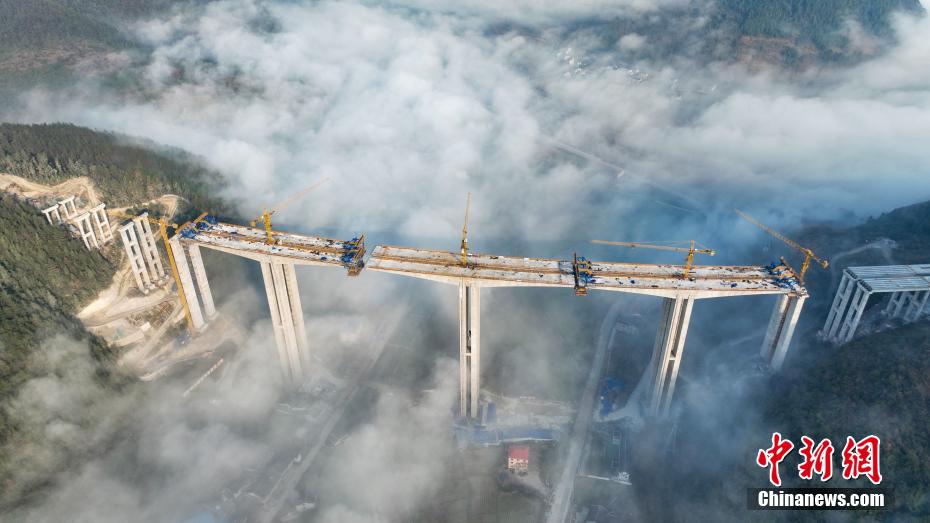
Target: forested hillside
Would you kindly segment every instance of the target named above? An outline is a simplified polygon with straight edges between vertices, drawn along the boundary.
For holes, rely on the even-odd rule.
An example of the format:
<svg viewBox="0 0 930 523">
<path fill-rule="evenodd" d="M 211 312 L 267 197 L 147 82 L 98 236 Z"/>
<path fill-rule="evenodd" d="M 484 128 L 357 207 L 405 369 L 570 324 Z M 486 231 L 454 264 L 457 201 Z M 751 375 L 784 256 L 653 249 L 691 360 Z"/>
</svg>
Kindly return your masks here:
<svg viewBox="0 0 930 523">
<path fill-rule="evenodd" d="M 839 348 L 820 346 L 797 356 L 791 370 L 773 381 L 764 416 L 771 428 L 776 427 L 797 441 L 803 434 L 829 438 L 834 442 L 844 442 L 847 434 L 860 438 L 872 433 L 881 436 L 883 485 L 894 492 L 896 513 L 930 518 L 930 470 L 925 465 L 930 462 L 930 334 L 930 324 L 927 320 L 859 338 Z"/>
<path fill-rule="evenodd" d="M 88 333 L 74 314 L 111 282 L 117 266 L 97 250 L 89 251 L 62 226 L 50 226 L 34 204 L 0 192 L 0 486 L 0 504 L 16 498 L 51 471 L 31 471 L 31 479 L 22 478 L 22 470 L 10 464 L 23 448 L 34 448 L 38 441 L 53 445 L 48 435 L 29 433 L 28 421 L 13 410 L 28 385 L 60 372 L 55 366 L 76 364 L 93 367 L 103 389 L 120 385 L 124 378 L 111 367 L 117 353 L 101 339 Z M 223 212 L 227 205 L 214 196 L 220 176 L 202 167 L 196 159 L 180 151 L 167 149 L 126 137 L 63 124 L 43 125 L 0 124 L 0 171 L 52 186 L 72 177 L 85 176 L 93 181 L 101 197 L 111 207 L 137 204 L 167 193 L 178 194 L 192 202 L 182 218 L 204 210 Z M 67 358 L 78 358 L 66 364 L 46 361 L 52 352 L 61 351 L 62 344 L 72 346 Z M 96 421 L 91 416 L 71 423 L 92 424 Z M 21 476 L 19 482 L 10 480 L 13 468 Z"/>
<path fill-rule="evenodd" d="M 110 283 L 114 266 L 97 251 L 89 251 L 63 227 L 53 227 L 28 203 L 0 192 L 0 477 L 8 458 L 5 443 L 17 428 L 11 423 L 7 408 L 11 399 L 25 382 L 40 372 L 35 366 L 34 355 L 43 343 L 59 335 L 86 343 L 89 348 L 88 357 L 99 363 L 102 375 L 106 375 L 106 367 L 114 355 L 103 340 L 88 333 L 73 315 L 82 305 Z"/>
<path fill-rule="evenodd" d="M 831 33 L 841 28 L 848 21 L 858 22 L 866 30 L 876 35 L 888 35 L 891 30 L 890 18 L 892 13 L 899 11 L 914 13 L 922 12 L 919 0 L 872 0 L 865 2 L 858 0 L 771 0 L 763 2 L 752 0 L 716 0 L 719 7 L 719 20 L 732 20 L 742 35 L 753 36 L 796 38 L 813 42 L 819 45 L 828 45 L 835 42 L 831 37 Z"/>
<path fill-rule="evenodd" d="M 0 355 L 0 400 L 22 381 L 25 368 L 22 364 L 30 351 L 37 347 L 43 336 L 63 332 L 82 338 L 88 338 L 88 334 L 72 314 L 110 283 L 115 267 L 98 250 L 88 251 L 80 240 L 72 236 L 64 227 L 50 226 L 42 215 L 28 203 L 0 193 L 0 292 L 0 341 L 2 348 Z M 103 360 L 110 353 L 102 341 L 95 337 L 89 337 L 96 356 Z"/>
<path fill-rule="evenodd" d="M 214 195 L 220 187 L 220 176 L 202 167 L 197 159 L 181 151 L 162 148 L 156 151 L 156 144 L 110 133 L 104 133 L 68 124 L 19 125 L 15 124 L 0 124 L 0 172 L 16 175 L 44 184 L 53 185 L 72 177 L 86 176 L 94 181 L 102 198 L 110 207 L 130 205 L 152 199 L 167 193 L 180 195 L 189 200 L 192 208 L 217 212 L 226 212 L 225 205 Z"/>
<path fill-rule="evenodd" d="M 894 40 L 891 18 L 897 12 L 916 14 L 924 13 L 919 0 L 871 0 L 866 2 L 855 0 L 718 0 L 706 28 L 706 32 L 713 41 L 726 42 L 736 60 L 760 60 L 792 67 L 804 66 L 820 62 L 846 62 L 874 54 L 884 45 Z"/>
<path fill-rule="evenodd" d="M 64 46 L 79 46 L 115 49 L 131 45 L 129 40 L 122 35 L 118 27 L 118 22 L 154 12 L 180 2 L 172 0 L 0 0 L 0 54 L 27 50 L 52 49 Z"/>
</svg>

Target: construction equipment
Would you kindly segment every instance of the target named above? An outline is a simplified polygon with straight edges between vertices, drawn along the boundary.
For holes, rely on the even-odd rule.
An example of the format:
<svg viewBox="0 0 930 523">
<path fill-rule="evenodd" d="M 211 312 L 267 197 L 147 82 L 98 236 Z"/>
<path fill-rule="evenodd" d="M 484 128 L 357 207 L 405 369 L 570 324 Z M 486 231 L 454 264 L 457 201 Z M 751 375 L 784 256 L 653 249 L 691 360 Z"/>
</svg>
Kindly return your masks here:
<svg viewBox="0 0 930 523">
<path fill-rule="evenodd" d="M 467 234 L 467 227 L 471 196 L 470 191 L 467 195 L 467 199 L 465 212 L 464 223 L 462 232 L 461 249 L 461 262 L 463 266 L 467 266 L 467 255 L 468 251 Z"/>
<path fill-rule="evenodd" d="M 805 255 L 800 270 L 797 274 L 797 279 L 799 284 L 803 285 L 805 274 L 810 265 L 812 260 L 816 261 L 822 268 L 827 269 L 829 266 L 829 261 L 819 257 L 810 249 L 802 246 L 796 242 L 786 237 L 738 209 L 734 211 L 744 219 L 758 227 L 798 251 Z M 782 261 L 787 264 L 782 257 Z"/>
<path fill-rule="evenodd" d="M 176 231 L 180 228 L 174 223 L 168 224 L 164 218 L 159 218 L 158 223 L 160 234 L 163 240 L 167 258 L 169 262 L 176 285 L 180 302 L 184 311 L 189 333 L 193 334 L 195 331 L 188 303 L 183 290 L 178 270 L 169 240 L 167 229 L 169 225 L 174 226 Z"/>
<path fill-rule="evenodd" d="M 688 279 L 693 265 L 695 253 L 699 253 L 714 256 L 716 251 L 700 244 L 693 240 L 688 240 L 689 247 L 681 247 L 670 245 L 660 245 L 656 243 L 628 242 L 622 242 L 599 240 L 592 240 L 592 243 L 637 248 L 644 248 L 658 250 L 664 250 L 678 252 L 688 252 L 686 262 L 682 276 L 683 279 Z M 686 243 L 684 242 L 670 242 L 673 243 Z"/>
<path fill-rule="evenodd" d="M 266 235 L 266 243 L 270 245 L 274 244 L 273 232 L 271 226 L 271 216 L 280 211 L 304 196 L 324 183 L 331 179 L 327 177 L 296 193 L 270 210 L 265 208 L 259 217 L 249 222 L 251 227 L 256 227 L 259 221 L 263 222 Z"/>
<path fill-rule="evenodd" d="M 587 284 L 593 280 L 594 276 L 592 266 L 590 261 L 583 257 L 578 257 L 577 253 L 573 253 L 574 292 L 576 296 L 587 296 Z"/>
</svg>

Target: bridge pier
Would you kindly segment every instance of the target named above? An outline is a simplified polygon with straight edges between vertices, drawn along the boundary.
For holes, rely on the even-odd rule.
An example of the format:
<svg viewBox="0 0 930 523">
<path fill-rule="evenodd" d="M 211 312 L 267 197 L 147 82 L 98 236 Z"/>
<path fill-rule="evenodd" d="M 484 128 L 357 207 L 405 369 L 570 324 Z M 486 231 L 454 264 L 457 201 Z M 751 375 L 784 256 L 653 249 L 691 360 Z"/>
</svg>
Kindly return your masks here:
<svg viewBox="0 0 930 523">
<path fill-rule="evenodd" d="M 795 328 L 805 301 L 808 297 L 804 295 L 786 295 L 779 296 L 769 323 L 760 353 L 772 369 L 778 371 L 781 367 L 791 342 Z"/>
<path fill-rule="evenodd" d="M 148 273 L 146 270 L 144 256 L 141 245 L 138 240 L 134 226 L 131 222 L 118 228 L 125 251 L 130 262 L 131 270 L 139 290 L 147 295 L 151 283 Z"/>
<path fill-rule="evenodd" d="M 850 277 L 848 273 L 844 272 L 838 288 L 825 324 L 821 334 L 824 339 L 830 340 L 834 339 L 842 323 L 844 315 L 853 292 L 857 286 L 853 278 Z"/>
<path fill-rule="evenodd" d="M 459 286 L 460 349 L 460 413 L 462 417 L 476 418 L 478 414 L 480 391 L 480 286 L 462 281 Z"/>
<path fill-rule="evenodd" d="M 921 292 L 917 291 L 913 292 L 910 305 L 904 315 L 904 320 L 907 322 L 912 322 L 918 319 L 930 300 L 930 290 Z"/>
<path fill-rule="evenodd" d="M 113 238 L 111 226 L 105 208 L 105 204 L 102 203 L 88 211 L 93 218 L 97 229 L 97 235 L 101 243 L 105 243 L 109 241 Z"/>
<path fill-rule="evenodd" d="M 205 324 L 199 301 L 185 251 L 185 246 L 181 244 L 179 236 L 175 236 L 169 241 L 180 281 L 180 287 L 179 292 L 183 292 L 188 307 L 193 328 L 196 331 L 200 331 Z"/>
<path fill-rule="evenodd" d="M 207 320 L 215 318 L 217 313 L 202 258 L 199 245 L 191 244 L 188 248 L 188 252 L 193 270 L 197 286 L 199 290 Z"/>
<path fill-rule="evenodd" d="M 75 200 L 75 196 L 71 196 L 67 198 L 58 202 L 61 212 L 65 219 L 66 222 L 78 216 L 78 212 L 76 208 Z"/>
<path fill-rule="evenodd" d="M 261 267 L 272 320 L 275 340 L 285 382 L 292 386 L 299 383 L 303 380 L 310 363 L 301 303 L 293 264 L 261 261 Z"/>
<path fill-rule="evenodd" d="M 86 212 L 71 219 L 76 226 L 77 226 L 80 236 L 88 250 L 101 247 L 94 232 L 91 221 L 91 215 Z"/>
<path fill-rule="evenodd" d="M 146 212 L 132 219 L 135 226 L 139 245 L 150 270 L 150 278 L 153 283 L 163 281 L 166 276 L 166 272 L 163 266 L 157 247 L 155 239 L 150 226 L 147 212 Z"/>
<path fill-rule="evenodd" d="M 674 298 L 664 298 L 662 312 L 654 347 L 653 360 L 655 364 L 649 407 L 650 412 L 654 415 L 663 416 L 667 415 L 674 392 L 690 320 L 694 299 L 689 297 L 676 297 Z"/>
<path fill-rule="evenodd" d="M 42 211 L 43 212 L 47 220 L 50 225 L 57 225 L 62 223 L 62 219 L 61 214 L 59 209 L 60 205 L 57 204 Z M 52 216 L 55 215 L 55 219 L 53 222 Z"/>
</svg>

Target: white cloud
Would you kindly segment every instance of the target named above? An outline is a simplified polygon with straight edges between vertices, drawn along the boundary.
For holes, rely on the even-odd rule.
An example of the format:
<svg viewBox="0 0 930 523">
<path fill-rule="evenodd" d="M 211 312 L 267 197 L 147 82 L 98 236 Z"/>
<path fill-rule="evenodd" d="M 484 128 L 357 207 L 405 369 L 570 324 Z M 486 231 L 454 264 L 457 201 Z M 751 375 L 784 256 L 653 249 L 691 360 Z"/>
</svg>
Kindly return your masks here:
<svg viewBox="0 0 930 523">
<path fill-rule="evenodd" d="M 621 49 L 626 50 L 636 50 L 642 47 L 646 40 L 644 36 L 635 33 L 631 33 L 625 35 L 620 38 L 619 43 Z"/>
</svg>

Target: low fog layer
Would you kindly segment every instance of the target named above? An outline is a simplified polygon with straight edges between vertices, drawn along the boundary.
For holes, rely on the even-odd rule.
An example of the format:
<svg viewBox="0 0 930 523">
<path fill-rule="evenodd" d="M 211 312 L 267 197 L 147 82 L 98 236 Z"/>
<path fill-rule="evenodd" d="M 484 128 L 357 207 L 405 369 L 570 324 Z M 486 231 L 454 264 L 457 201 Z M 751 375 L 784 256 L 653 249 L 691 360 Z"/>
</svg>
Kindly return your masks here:
<svg viewBox="0 0 930 523">
<path fill-rule="evenodd" d="M 603 14 L 595 1 L 564 9 L 544 1 L 522 10 L 526 19 L 476 3 L 464 10 L 435 1 L 420 5 L 326 2 L 304 5 L 275 1 L 224 0 L 129 27 L 130 34 L 151 47 L 151 54 L 112 56 L 116 65 L 129 66 L 141 92 L 134 96 L 110 96 L 91 80 L 64 94 L 30 93 L 18 118 L 35 121 L 62 120 L 145 137 L 199 153 L 231 179 L 229 194 L 242 198 L 249 214 L 324 175 L 336 181 L 280 218 L 301 226 L 397 231 L 404 235 L 455 237 L 466 190 L 475 193 L 474 230 L 486 237 L 562 240 L 578 233 L 632 235 L 615 224 L 635 205 L 641 183 L 653 184 L 679 195 L 669 203 L 705 211 L 728 210 L 733 204 L 786 214 L 777 221 L 787 226 L 801 219 L 828 219 L 848 210 L 862 216 L 914 201 L 914 196 L 930 194 L 930 178 L 919 175 L 930 162 L 926 139 L 930 134 L 930 74 L 924 66 L 930 19 L 895 18 L 898 45 L 887 54 L 848 69 L 813 70 L 798 74 L 747 71 L 741 67 L 716 64 L 700 67 L 687 62 L 636 63 L 623 46 L 649 46 L 648 35 L 624 35 L 613 49 L 604 49 L 600 25 L 587 30 L 583 20 Z M 605 164 L 565 152 L 560 143 L 605 160 Z M 639 10 L 663 5 L 639 1 L 619 3 Z"/>
<path fill-rule="evenodd" d="M 227 193 L 248 216 L 327 175 L 334 180 L 289 208 L 275 224 L 295 231 L 366 232 L 371 245 L 387 237 L 433 248 L 456 248 L 466 192 L 472 192 L 471 245 L 477 251 L 498 250 L 503 254 L 567 257 L 573 249 L 619 258 L 629 253 L 590 248 L 588 239 L 679 240 L 694 237 L 720 250 L 723 262 L 768 263 L 741 257 L 744 242 L 760 233 L 738 223 L 730 210 L 736 205 L 786 229 L 803 222 L 865 216 L 930 197 L 930 68 L 930 18 L 894 18 L 898 44 L 884 55 L 852 67 L 786 73 L 769 70 L 750 72 L 738 65 L 635 61 L 635 50 L 650 45 L 649 35 L 629 33 L 610 48 L 583 22 L 593 17 L 648 16 L 682 1 L 520 2 L 504 9 L 491 2 L 328 2 L 300 5 L 286 1 L 221 0 L 130 25 L 125 32 L 147 48 L 110 57 L 136 91 L 115 93 L 92 76 L 65 92 L 31 91 L 7 115 L 22 121 L 64 121 L 134 135 L 193 151 L 228 178 Z M 244 467 L 259 467 L 295 435 L 242 429 L 262 422 L 282 396 L 267 319 L 252 327 L 242 358 L 246 374 L 187 403 L 167 384 L 121 398 L 101 397 L 90 368 L 64 367 L 57 376 L 28 384 L 18 412 L 49 446 L 42 461 L 49 470 L 65 469 L 47 501 L 26 516 L 29 520 L 162 521 L 182 517 Z M 408 314 L 424 314 L 446 330 L 425 336 L 418 353 L 429 361 L 430 392 L 380 394 L 371 420 L 358 427 L 339 451 L 328 495 L 347 501 L 322 515 L 324 522 L 391 521 L 414 512 L 444 477 L 431 458 L 450 445 L 446 425 L 457 390 L 454 290 L 417 286 L 415 297 L 398 305 L 393 293 L 410 288 L 385 276 L 364 275 L 358 283 L 315 271 L 299 273 L 312 346 L 322 354 L 365 354 L 369 338 L 348 336 L 332 325 L 349 325 L 368 334 L 393 306 Z M 587 304 L 539 305 L 537 293 L 508 297 L 493 291 L 483 306 L 496 314 L 488 331 L 517 346 L 507 358 L 534 362 L 516 381 L 532 386 L 530 376 L 563 386 L 564 345 L 585 337 L 563 336 L 549 319 L 569 316 L 568 330 L 581 329 L 586 313 L 599 320 L 610 300 L 593 296 Z M 103 407 L 133 425 L 132 434 L 114 434 L 108 426 L 85 428 L 72 412 Z M 254 281 L 241 297 L 220 297 L 227 315 L 264 309 Z M 87 464 L 64 464 L 53 448 L 91 449 L 103 441 L 115 442 Z M 59 339 L 49 341 L 52 357 L 79 349 Z M 694 385 L 695 394 L 716 395 Z"/>
</svg>

